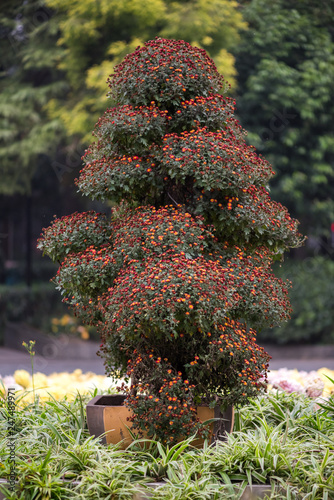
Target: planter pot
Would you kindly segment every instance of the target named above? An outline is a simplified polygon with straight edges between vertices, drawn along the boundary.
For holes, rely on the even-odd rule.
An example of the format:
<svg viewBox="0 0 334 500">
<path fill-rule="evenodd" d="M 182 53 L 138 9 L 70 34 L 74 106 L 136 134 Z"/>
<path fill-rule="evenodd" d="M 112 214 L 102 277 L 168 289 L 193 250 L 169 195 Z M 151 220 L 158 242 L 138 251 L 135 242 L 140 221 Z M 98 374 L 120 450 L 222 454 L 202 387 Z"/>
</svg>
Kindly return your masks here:
<svg viewBox="0 0 334 500">
<path fill-rule="evenodd" d="M 132 438 L 128 428 L 131 428 L 133 424 L 126 419 L 132 414 L 130 410 L 123 405 L 126 395 L 100 395 L 92 399 L 86 406 L 87 423 L 90 434 L 96 436 L 101 436 L 101 442 L 106 445 L 111 444 L 116 444 L 122 441 L 122 448 L 124 449 L 132 442 Z M 197 413 L 198 417 L 201 422 L 214 418 L 219 419 L 210 425 L 210 431 L 209 442 L 213 442 L 226 439 L 226 432 L 230 433 L 232 431 L 234 422 L 234 411 L 233 407 L 228 407 L 224 413 L 220 412 L 219 408 L 212 409 L 207 406 L 202 406 L 197 408 Z M 193 445 L 199 448 L 203 446 L 204 440 L 199 438 L 194 441 Z"/>
</svg>

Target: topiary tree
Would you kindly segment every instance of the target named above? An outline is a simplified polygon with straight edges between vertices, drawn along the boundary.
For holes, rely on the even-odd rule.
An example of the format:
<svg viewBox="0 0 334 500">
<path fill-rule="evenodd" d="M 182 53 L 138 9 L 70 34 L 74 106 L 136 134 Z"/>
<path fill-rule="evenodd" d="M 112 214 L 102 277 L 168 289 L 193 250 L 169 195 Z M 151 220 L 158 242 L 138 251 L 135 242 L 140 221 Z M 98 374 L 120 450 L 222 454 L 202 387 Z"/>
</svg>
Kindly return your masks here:
<svg viewBox="0 0 334 500">
<path fill-rule="evenodd" d="M 98 326 L 102 336 L 100 354 L 104 359 L 107 374 L 131 376 L 132 384 L 126 401 L 133 411 L 133 421 L 137 427 L 164 440 L 174 441 L 201 428 L 196 415 L 195 405 L 203 401 L 213 405 L 241 404 L 259 393 L 264 386 L 269 357 L 256 343 L 254 328 L 276 325 L 288 319 L 290 310 L 287 294 L 288 285 L 271 274 L 271 263 L 288 248 L 299 246 L 302 240 L 297 231 L 297 222 L 291 219 L 286 209 L 270 199 L 267 184 L 274 173 L 266 160 L 258 156 L 253 148 L 246 145 L 242 128 L 234 117 L 234 100 L 221 94 L 226 87 L 213 62 L 204 51 L 184 42 L 157 38 L 126 57 L 109 79 L 110 95 L 115 104 L 99 120 L 95 129 L 96 140 L 87 151 L 77 185 L 86 196 L 115 202 L 109 217 L 91 212 L 64 217 L 45 229 L 38 247 L 61 264 L 55 280 L 68 302 L 82 319 Z"/>
</svg>

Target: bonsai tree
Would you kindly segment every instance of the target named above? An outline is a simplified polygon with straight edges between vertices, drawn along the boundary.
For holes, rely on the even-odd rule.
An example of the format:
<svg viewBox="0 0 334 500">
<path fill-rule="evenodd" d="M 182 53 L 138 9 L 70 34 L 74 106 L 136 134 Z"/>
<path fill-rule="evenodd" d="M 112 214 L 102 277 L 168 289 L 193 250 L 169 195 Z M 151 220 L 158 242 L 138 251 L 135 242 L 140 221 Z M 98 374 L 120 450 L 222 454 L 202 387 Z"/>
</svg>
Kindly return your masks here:
<svg viewBox="0 0 334 500">
<path fill-rule="evenodd" d="M 61 265 L 55 280 L 65 299 L 84 322 L 98 326 L 102 340 L 99 354 L 103 357 L 107 374 L 132 378 L 126 403 L 133 411 L 133 425 L 169 442 L 203 429 L 197 418 L 195 406 L 203 402 L 215 406 L 238 405 L 259 394 L 265 385 L 269 356 L 256 343 L 256 328 L 277 325 L 289 318 L 288 285 L 275 277 L 271 270 L 272 261 L 281 257 L 286 248 L 299 246 L 302 242 L 295 220 L 291 219 L 286 208 L 270 198 L 267 185 L 274 173 L 269 163 L 245 143 L 245 134 L 234 115 L 234 100 L 224 96 L 227 85 L 204 50 L 193 47 L 186 42 L 156 38 L 126 57 L 108 80 L 113 104 L 98 121 L 94 132 L 96 139 L 84 155 L 84 166 L 77 181 L 79 191 L 92 198 L 112 202 L 111 216 L 89 212 L 62 217 L 45 230 L 37 246 Z"/>
</svg>

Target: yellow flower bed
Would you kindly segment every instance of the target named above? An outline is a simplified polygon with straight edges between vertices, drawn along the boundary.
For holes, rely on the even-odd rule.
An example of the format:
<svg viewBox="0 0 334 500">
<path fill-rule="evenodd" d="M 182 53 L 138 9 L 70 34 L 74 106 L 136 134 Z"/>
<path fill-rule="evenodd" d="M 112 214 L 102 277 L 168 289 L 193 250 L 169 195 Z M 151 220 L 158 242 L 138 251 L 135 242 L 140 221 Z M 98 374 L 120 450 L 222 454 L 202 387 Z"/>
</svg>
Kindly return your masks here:
<svg viewBox="0 0 334 500">
<path fill-rule="evenodd" d="M 38 372 L 34 374 L 33 381 L 30 374 L 25 370 L 16 370 L 14 374 L 15 383 L 19 385 L 23 389 L 16 391 L 19 397 L 22 395 L 21 401 L 25 403 L 33 402 L 34 398 L 34 388 L 36 394 L 38 394 L 41 401 L 49 400 L 53 398 L 60 400 L 67 396 L 67 400 L 73 400 L 78 392 L 82 395 L 88 394 L 97 387 L 100 390 L 106 390 L 110 388 L 114 388 L 116 393 L 116 386 L 121 382 L 102 375 L 97 375 L 92 372 L 83 373 L 81 369 L 77 369 L 71 373 L 66 372 L 54 373 L 48 376 L 42 373 Z"/>
<path fill-rule="evenodd" d="M 54 373 L 48 376 L 42 373 L 38 372 L 34 375 L 34 389 L 31 375 L 25 370 L 16 370 L 14 374 L 14 381 L 19 386 L 17 394 L 23 403 L 31 403 L 34 399 L 34 392 L 39 395 L 40 400 L 44 401 L 52 399 L 61 400 L 66 396 L 69 401 L 73 400 L 78 392 L 82 395 L 88 394 L 96 388 L 101 391 L 111 389 L 116 392 L 116 387 L 121 381 L 91 372 L 84 373 L 79 368 L 71 373 L 66 372 Z M 326 376 L 334 380 L 334 371 L 326 368 L 321 368 L 319 370 L 307 373 L 296 370 L 291 370 L 283 369 L 270 371 L 268 389 L 277 388 L 291 392 L 295 391 L 304 393 L 310 395 L 328 397 L 334 393 L 334 385 Z"/>
</svg>

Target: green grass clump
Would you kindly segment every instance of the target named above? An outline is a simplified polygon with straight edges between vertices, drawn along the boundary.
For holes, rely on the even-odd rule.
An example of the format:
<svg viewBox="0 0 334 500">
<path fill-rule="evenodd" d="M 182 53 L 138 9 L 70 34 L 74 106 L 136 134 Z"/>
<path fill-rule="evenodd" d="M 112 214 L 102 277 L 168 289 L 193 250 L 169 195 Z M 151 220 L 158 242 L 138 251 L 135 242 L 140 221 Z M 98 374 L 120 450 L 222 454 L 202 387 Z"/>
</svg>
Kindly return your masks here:
<svg viewBox="0 0 334 500">
<path fill-rule="evenodd" d="M 135 441 L 124 451 L 113 445 L 102 446 L 98 439 L 90 436 L 86 425 L 85 405 L 96 393 L 85 396 L 78 395 L 74 401 L 63 401 L 34 402 L 21 408 L 18 400 L 15 416 L 16 430 L 16 469 L 18 481 L 18 491 L 13 495 L 2 486 L 2 490 L 8 499 L 42 500 L 55 499 L 136 499 L 141 488 L 149 493 L 151 499 L 182 500 L 240 498 L 247 484 L 270 484 L 273 490 L 267 498 L 280 499 L 334 499 L 334 396 L 320 406 L 310 399 L 298 394 L 275 393 L 253 400 L 237 412 L 234 432 L 228 436 L 228 440 L 199 450 L 192 447 L 191 438 L 169 448 L 156 441 Z M 8 413 L 5 400 L 0 398 L 0 478 L 7 478 L 10 469 L 7 433 Z M 157 481 L 164 481 L 156 490 L 147 484 Z"/>
</svg>

